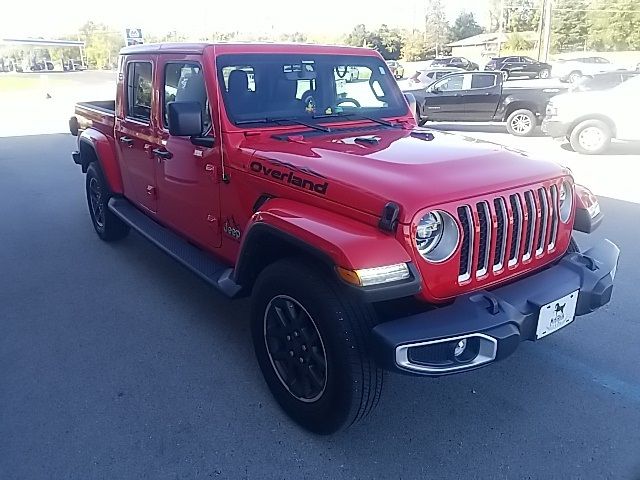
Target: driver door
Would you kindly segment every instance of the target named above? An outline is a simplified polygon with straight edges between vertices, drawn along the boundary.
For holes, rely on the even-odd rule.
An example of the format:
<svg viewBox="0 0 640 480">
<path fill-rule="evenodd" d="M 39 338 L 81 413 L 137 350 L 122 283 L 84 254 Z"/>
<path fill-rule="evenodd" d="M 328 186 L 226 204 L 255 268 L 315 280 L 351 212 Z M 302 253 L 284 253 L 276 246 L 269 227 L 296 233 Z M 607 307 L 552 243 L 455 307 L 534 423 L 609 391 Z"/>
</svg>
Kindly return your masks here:
<svg viewBox="0 0 640 480">
<path fill-rule="evenodd" d="M 197 102 L 201 105 L 204 128 L 203 136 L 212 136 L 215 129 L 212 122 L 204 72 L 200 57 L 180 55 L 175 57 L 165 54 L 159 62 L 156 83 L 161 86 L 159 94 L 159 108 L 157 112 L 157 137 L 154 149 L 162 153 L 156 156 L 156 174 L 158 189 L 158 215 L 163 223 L 170 226 L 195 243 L 207 247 L 217 247 L 221 245 L 220 203 L 221 143 L 218 139 L 212 149 L 194 145 L 188 137 L 172 136 L 169 132 L 166 105 L 173 101 Z M 215 136 L 220 138 L 219 130 Z"/>
<path fill-rule="evenodd" d="M 431 85 L 427 90 L 423 112 L 429 120 L 438 121 L 449 121 L 462 120 L 466 119 L 465 94 L 470 89 L 471 81 L 471 74 L 452 74 L 445 77 Z"/>
</svg>

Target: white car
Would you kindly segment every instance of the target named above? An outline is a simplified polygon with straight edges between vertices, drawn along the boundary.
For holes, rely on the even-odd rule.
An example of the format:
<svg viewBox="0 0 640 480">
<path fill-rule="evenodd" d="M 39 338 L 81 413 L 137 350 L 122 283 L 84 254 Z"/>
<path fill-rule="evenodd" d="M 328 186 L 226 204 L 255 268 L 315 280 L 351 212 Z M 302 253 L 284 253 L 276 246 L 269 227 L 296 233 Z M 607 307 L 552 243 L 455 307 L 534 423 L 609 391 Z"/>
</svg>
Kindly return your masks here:
<svg viewBox="0 0 640 480">
<path fill-rule="evenodd" d="M 568 81 L 573 83 L 583 76 L 618 70 L 627 70 L 624 66 L 612 63 L 608 60 L 602 57 L 592 56 L 594 57 L 584 57 L 564 60 L 562 59 L 554 63 L 552 73 L 559 78 L 562 82 Z"/>
<path fill-rule="evenodd" d="M 542 131 L 553 137 L 566 137 L 575 151 L 585 154 L 598 154 L 605 151 L 613 138 L 631 141 L 640 141 L 640 130 L 638 126 L 637 112 L 640 111 L 640 76 L 637 76 L 609 90 L 566 93 L 553 97 L 547 105 L 545 118 L 542 125 Z"/>
</svg>

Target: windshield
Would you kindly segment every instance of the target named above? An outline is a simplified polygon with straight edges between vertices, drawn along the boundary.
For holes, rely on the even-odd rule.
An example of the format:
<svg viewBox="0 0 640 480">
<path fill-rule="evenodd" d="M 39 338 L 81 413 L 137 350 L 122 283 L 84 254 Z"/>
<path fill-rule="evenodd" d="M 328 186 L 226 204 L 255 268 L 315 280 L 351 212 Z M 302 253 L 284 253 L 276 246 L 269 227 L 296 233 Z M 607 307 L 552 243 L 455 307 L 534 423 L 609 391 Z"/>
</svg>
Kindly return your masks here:
<svg viewBox="0 0 640 480">
<path fill-rule="evenodd" d="M 322 122 L 331 121 L 330 115 L 340 116 L 351 114 L 379 118 L 405 115 L 407 111 L 406 103 L 396 83 L 384 62 L 376 57 L 366 56 L 278 54 L 241 54 L 237 55 L 223 55 L 218 58 L 218 76 L 226 109 L 231 121 L 238 125 L 256 122 L 277 124 L 287 120 L 309 121 L 322 116 Z"/>
</svg>

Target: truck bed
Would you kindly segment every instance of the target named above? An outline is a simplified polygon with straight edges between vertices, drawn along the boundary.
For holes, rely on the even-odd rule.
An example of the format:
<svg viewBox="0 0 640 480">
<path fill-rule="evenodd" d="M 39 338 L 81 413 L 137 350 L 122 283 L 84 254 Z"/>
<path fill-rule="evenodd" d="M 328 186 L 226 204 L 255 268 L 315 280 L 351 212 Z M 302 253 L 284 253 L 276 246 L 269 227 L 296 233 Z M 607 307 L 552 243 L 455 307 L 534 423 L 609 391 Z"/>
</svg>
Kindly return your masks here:
<svg viewBox="0 0 640 480">
<path fill-rule="evenodd" d="M 113 135 L 115 120 L 115 100 L 107 100 L 105 101 L 100 101 L 80 102 L 75 105 L 75 116 L 78 122 L 80 131 L 90 127 L 94 128 L 109 136 Z"/>
</svg>

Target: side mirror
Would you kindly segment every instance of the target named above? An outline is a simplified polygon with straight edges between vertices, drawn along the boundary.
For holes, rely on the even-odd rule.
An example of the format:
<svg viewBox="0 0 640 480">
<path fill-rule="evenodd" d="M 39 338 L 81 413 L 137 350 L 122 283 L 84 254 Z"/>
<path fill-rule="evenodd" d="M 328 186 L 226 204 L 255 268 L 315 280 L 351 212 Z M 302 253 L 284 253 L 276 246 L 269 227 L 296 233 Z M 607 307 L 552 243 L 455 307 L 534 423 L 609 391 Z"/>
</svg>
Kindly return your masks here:
<svg viewBox="0 0 640 480">
<path fill-rule="evenodd" d="M 172 136 L 181 136 L 196 137 L 201 135 L 203 130 L 202 108 L 199 102 L 171 102 L 167 104 L 169 131 Z"/>
<path fill-rule="evenodd" d="M 429 89 L 430 93 L 438 94 L 442 92 L 438 86 L 434 86 Z"/>
</svg>

